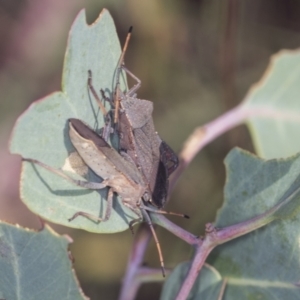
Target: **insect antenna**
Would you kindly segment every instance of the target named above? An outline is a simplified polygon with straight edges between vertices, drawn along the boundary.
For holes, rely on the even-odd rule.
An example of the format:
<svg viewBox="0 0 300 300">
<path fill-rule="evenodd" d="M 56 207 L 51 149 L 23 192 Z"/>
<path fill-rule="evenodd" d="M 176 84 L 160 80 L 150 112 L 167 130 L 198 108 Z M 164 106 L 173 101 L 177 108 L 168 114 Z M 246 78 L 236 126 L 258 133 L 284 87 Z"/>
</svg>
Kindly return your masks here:
<svg viewBox="0 0 300 300">
<path fill-rule="evenodd" d="M 163 257 L 162 252 L 159 241 L 157 236 L 152 222 L 148 213 L 147 212 L 146 208 L 144 205 L 140 207 L 142 213 L 150 229 L 154 239 L 158 252 L 161 268 L 163 277 L 165 277 L 165 270 L 164 261 Z"/>
<path fill-rule="evenodd" d="M 114 124 L 117 124 L 118 122 L 119 115 L 120 93 L 120 75 L 122 67 L 124 64 L 124 58 L 129 42 L 132 32 L 133 27 L 131 26 L 129 29 L 125 42 L 121 55 L 119 61 L 117 71 L 117 80 L 116 84 L 115 101 L 115 107 L 114 120 Z"/>
<path fill-rule="evenodd" d="M 97 94 L 97 91 L 96 93 L 94 86 L 93 88 L 92 79 L 92 74 L 91 70 L 88 70 L 88 86 L 91 92 L 96 100 L 96 101 L 104 116 L 108 115 L 107 114 L 107 112 L 101 100 Z"/>
<path fill-rule="evenodd" d="M 158 209 L 155 209 L 145 206 L 144 209 L 151 212 L 161 214 L 165 214 L 177 216 L 182 217 L 187 219 L 191 219 L 190 218 L 188 215 L 180 213 L 169 211 L 162 210 Z"/>
</svg>

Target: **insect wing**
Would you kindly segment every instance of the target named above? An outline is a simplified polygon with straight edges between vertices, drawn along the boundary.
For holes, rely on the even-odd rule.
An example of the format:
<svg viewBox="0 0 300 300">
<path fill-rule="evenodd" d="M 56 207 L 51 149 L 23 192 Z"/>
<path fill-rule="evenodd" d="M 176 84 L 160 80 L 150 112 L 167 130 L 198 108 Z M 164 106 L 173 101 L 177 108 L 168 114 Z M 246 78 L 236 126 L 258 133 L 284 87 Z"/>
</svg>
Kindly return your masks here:
<svg viewBox="0 0 300 300">
<path fill-rule="evenodd" d="M 169 183 L 168 178 L 168 172 L 165 164 L 161 161 L 159 161 L 158 169 L 156 174 L 152 174 L 154 183 L 152 189 L 152 197 L 151 201 L 156 207 L 161 208 L 164 206 L 167 200 Z"/>
<path fill-rule="evenodd" d="M 152 119 L 153 108 L 153 104 L 151 101 L 139 99 L 132 97 L 126 97 L 128 98 L 123 98 L 121 102 L 121 106 L 125 113 L 127 117 L 132 129 L 140 128 L 144 126 L 150 119 Z"/>
<path fill-rule="evenodd" d="M 99 135 L 97 134 L 89 127 L 81 121 L 77 119 L 69 119 L 69 125 L 70 129 L 69 132 L 71 141 L 78 152 L 87 165 L 99 176 L 104 179 L 122 175 L 128 179 L 138 184 L 143 184 L 142 178 L 135 165 L 128 161 L 127 161 Z"/>
<path fill-rule="evenodd" d="M 179 162 L 178 156 L 176 154 L 172 149 L 166 142 L 162 141 L 161 145 L 160 146 L 160 153 L 161 161 L 166 165 L 168 172 L 168 176 L 170 175 L 177 169 Z"/>
</svg>

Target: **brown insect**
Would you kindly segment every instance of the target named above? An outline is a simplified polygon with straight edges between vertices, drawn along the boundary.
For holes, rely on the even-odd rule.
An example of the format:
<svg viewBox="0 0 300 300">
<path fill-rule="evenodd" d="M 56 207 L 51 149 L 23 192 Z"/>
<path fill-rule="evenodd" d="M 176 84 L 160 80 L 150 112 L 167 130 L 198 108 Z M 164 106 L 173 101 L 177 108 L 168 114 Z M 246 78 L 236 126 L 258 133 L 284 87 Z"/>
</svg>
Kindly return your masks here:
<svg viewBox="0 0 300 300">
<path fill-rule="evenodd" d="M 59 169 L 56 169 L 37 160 L 27 158 L 23 158 L 23 161 L 34 163 L 62 177 L 75 185 L 89 189 L 96 190 L 109 187 L 108 200 L 107 209 L 103 218 L 98 217 L 84 212 L 78 212 L 68 220 L 71 221 L 80 215 L 98 221 L 106 221 L 110 218 L 113 198 L 113 193 L 116 192 L 122 200 L 122 203 L 133 211 L 137 215 L 137 219 L 132 220 L 129 225 L 131 228 L 134 223 L 139 222 L 145 219 L 149 226 L 152 232 L 158 249 L 163 275 L 165 276 L 164 265 L 160 245 L 154 230 L 153 225 L 147 211 L 156 211 L 145 205 L 143 200 L 148 198 L 147 187 L 140 172 L 133 163 L 122 156 L 101 137 L 81 121 L 77 119 L 69 119 L 69 135 L 72 143 L 85 163 L 99 176 L 104 179 L 101 183 L 76 180 L 69 176 Z"/>
<path fill-rule="evenodd" d="M 142 82 L 128 70 L 124 67 L 124 58 L 131 32 L 130 29 L 119 63 L 115 96 L 114 105 L 114 116 L 107 112 L 92 84 L 92 74 L 89 70 L 88 85 L 99 106 L 105 117 L 105 125 L 100 136 L 79 119 L 69 119 L 69 135 L 72 143 L 87 166 L 103 179 L 102 183 L 76 180 L 69 176 L 59 169 L 54 168 L 34 159 L 24 158 L 23 160 L 37 164 L 62 177 L 75 185 L 90 189 L 96 190 L 109 187 L 107 202 L 107 208 L 103 218 L 80 211 L 74 214 L 68 221 L 71 221 L 80 215 L 94 220 L 104 222 L 110 219 L 114 192 L 120 196 L 122 203 L 133 211 L 138 217 L 129 223 L 131 231 L 134 224 L 144 219 L 148 224 L 152 232 L 158 250 L 163 276 L 165 276 L 164 263 L 160 245 L 155 232 L 148 211 L 164 214 L 168 212 L 149 207 L 148 202 L 161 209 L 166 202 L 168 193 L 168 177 L 176 168 L 178 164 L 178 158 L 171 148 L 161 140 L 155 130 L 152 117 L 153 105 L 152 101 L 136 99 L 135 93 Z M 137 81 L 137 84 L 126 93 L 122 92 L 120 88 L 120 79 L 121 69 Z M 115 127 L 120 137 L 120 148 L 118 152 L 107 143 L 113 127 Z M 182 214 L 171 213 L 179 216 L 188 217 Z"/>
<path fill-rule="evenodd" d="M 114 108 L 114 115 L 107 113 L 92 84 L 92 73 L 89 71 L 88 85 L 99 106 L 105 117 L 105 125 L 102 132 L 102 137 L 107 141 L 111 132 L 112 124 L 113 119 L 116 130 L 119 136 L 120 143 L 119 148 L 119 153 L 125 153 L 134 163 L 142 174 L 147 185 L 150 196 L 149 202 L 158 208 L 162 208 L 166 203 L 168 194 L 169 176 L 178 166 L 178 157 L 174 152 L 159 136 L 155 130 L 152 117 L 153 105 L 151 101 L 136 98 L 136 93 L 141 85 L 141 81 L 125 67 L 124 58 L 132 31 L 132 27 L 130 27 L 120 59 L 117 70 L 116 87 L 113 101 L 105 97 L 103 89 L 101 92 L 103 97 L 111 103 Z M 123 92 L 120 87 L 120 78 L 122 69 L 137 82 L 129 91 Z"/>
</svg>

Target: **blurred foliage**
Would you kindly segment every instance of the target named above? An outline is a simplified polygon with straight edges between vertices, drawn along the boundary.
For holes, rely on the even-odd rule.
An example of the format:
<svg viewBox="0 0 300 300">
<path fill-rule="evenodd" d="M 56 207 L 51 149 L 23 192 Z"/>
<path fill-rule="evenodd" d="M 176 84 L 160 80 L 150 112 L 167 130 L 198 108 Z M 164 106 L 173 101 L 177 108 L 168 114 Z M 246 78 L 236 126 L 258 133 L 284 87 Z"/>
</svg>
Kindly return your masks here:
<svg viewBox="0 0 300 300">
<path fill-rule="evenodd" d="M 18 157 L 10 158 L 7 153 L 7 143 L 14 121 L 28 106 L 31 102 L 60 88 L 61 75 L 64 53 L 70 26 L 81 8 L 86 8 L 88 22 L 92 23 L 103 7 L 109 9 L 115 21 L 122 45 L 130 25 L 134 26 L 134 33 L 125 59 L 127 67 L 142 80 L 142 87 L 138 92 L 138 97 L 154 101 L 155 106 L 154 117 L 157 132 L 178 152 L 184 141 L 194 127 L 205 123 L 238 104 L 242 99 L 250 86 L 260 78 L 269 61 L 269 56 L 283 48 L 297 48 L 300 44 L 300 2 L 289 0 L 233 0 L 141 1 L 133 0 L 119 1 L 81 0 L 63 1 L 55 0 L 31 1 L 1 0 L 0 5 L 0 129 L 0 173 L 0 218 L 29 227 L 39 227 L 39 221 L 18 201 L 18 181 L 20 162 Z M 232 147 L 237 145 L 245 149 L 254 150 L 246 127 L 240 127 L 219 138 L 204 149 L 197 157 L 178 183 L 167 209 L 187 213 L 192 217 L 190 221 L 171 218 L 178 224 L 196 234 L 202 234 L 205 222 L 214 220 L 217 208 L 221 205 L 225 175 L 223 161 L 225 156 Z M 75 260 L 75 267 L 85 292 L 92 299 L 116 299 L 118 287 L 125 269 L 132 239 L 130 231 L 112 235 L 98 235 L 56 227 L 62 233 L 69 232 L 76 242 L 71 247 Z M 167 266 L 172 267 L 191 256 L 191 249 L 180 240 L 158 228 L 158 232 Z M 139 294 L 139 299 L 157 299 L 160 287 L 157 283 L 143 286 Z M 150 265 L 159 265 L 155 246 L 153 242 L 149 248 L 146 260 Z M 98 257 L 105 257 L 105 265 L 97 262 Z"/>
</svg>

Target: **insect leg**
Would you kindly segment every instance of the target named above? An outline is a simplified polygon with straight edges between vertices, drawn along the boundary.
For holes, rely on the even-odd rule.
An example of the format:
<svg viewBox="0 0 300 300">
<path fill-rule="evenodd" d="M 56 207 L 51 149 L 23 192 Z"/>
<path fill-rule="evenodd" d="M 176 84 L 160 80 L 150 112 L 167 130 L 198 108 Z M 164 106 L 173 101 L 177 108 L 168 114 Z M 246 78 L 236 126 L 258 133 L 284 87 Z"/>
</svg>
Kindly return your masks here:
<svg viewBox="0 0 300 300">
<path fill-rule="evenodd" d="M 135 80 L 136 80 L 137 83 L 131 88 L 130 89 L 125 95 L 125 96 L 132 97 L 141 86 L 141 80 L 137 77 L 123 65 L 120 67 L 131 77 Z"/>
<path fill-rule="evenodd" d="M 114 120 L 114 124 L 116 124 L 118 123 L 119 115 L 118 117 L 119 112 L 120 100 L 120 81 L 121 69 L 123 68 L 124 62 L 124 58 L 127 48 L 131 36 L 132 28 L 133 27 L 130 27 L 126 38 L 125 42 L 119 61 L 117 71 L 116 81 L 115 98 L 115 109 Z"/>
<path fill-rule="evenodd" d="M 79 180 L 74 179 L 63 172 L 62 170 L 54 168 L 39 161 L 34 159 L 24 158 L 21 160 L 36 164 L 61 177 L 74 184 L 75 185 L 85 188 L 93 190 L 103 189 L 103 188 L 107 187 L 107 181 L 105 180 L 100 183 L 96 182 L 90 182 Z"/>
<path fill-rule="evenodd" d="M 102 89 L 100 89 L 100 92 L 102 97 L 105 101 L 109 102 L 112 107 L 114 107 L 115 104 L 114 103 L 111 98 L 106 96 L 105 93 L 106 92 Z"/>
<path fill-rule="evenodd" d="M 128 201 L 124 200 L 122 201 L 124 205 L 132 210 L 138 217 L 139 218 L 134 219 L 129 222 L 129 227 L 132 233 L 133 235 L 134 233 L 133 226 L 137 223 L 141 222 L 143 220 L 141 212 L 139 206 L 133 206 L 131 202 L 132 201 Z"/>
<path fill-rule="evenodd" d="M 107 202 L 107 206 L 104 218 L 101 218 L 91 214 L 84 212 L 80 211 L 75 213 L 72 217 L 68 219 L 69 222 L 73 220 L 79 216 L 83 216 L 89 219 L 96 221 L 97 223 L 106 221 L 110 219 L 111 214 L 113 199 L 113 191 L 111 187 L 108 192 Z"/>
<path fill-rule="evenodd" d="M 134 220 L 130 221 L 129 226 L 130 229 L 132 234 L 134 235 L 134 233 L 133 226 L 137 223 L 141 222 L 142 220 L 142 218 L 140 217 L 136 219 L 132 219 Z"/>
<path fill-rule="evenodd" d="M 162 210 L 158 210 L 145 206 L 144 205 L 144 209 L 147 211 L 154 212 L 152 213 L 165 214 L 173 215 L 189 219 L 190 217 L 184 214 L 173 212 L 166 211 Z"/>
<path fill-rule="evenodd" d="M 97 94 L 97 93 L 94 88 L 92 84 L 92 74 L 91 70 L 88 70 L 88 83 L 87 83 L 89 88 L 95 99 L 98 105 L 104 116 L 106 116 L 107 112 L 101 100 Z"/>
</svg>

